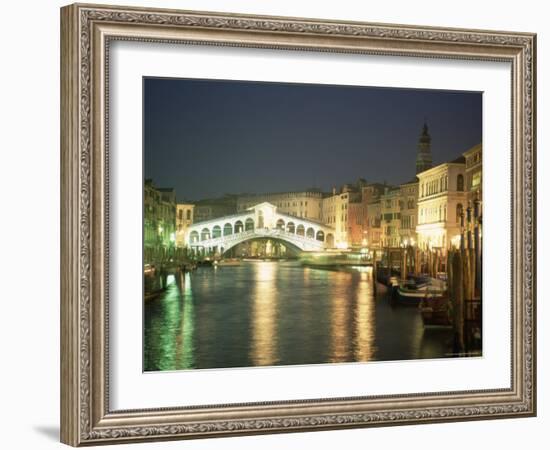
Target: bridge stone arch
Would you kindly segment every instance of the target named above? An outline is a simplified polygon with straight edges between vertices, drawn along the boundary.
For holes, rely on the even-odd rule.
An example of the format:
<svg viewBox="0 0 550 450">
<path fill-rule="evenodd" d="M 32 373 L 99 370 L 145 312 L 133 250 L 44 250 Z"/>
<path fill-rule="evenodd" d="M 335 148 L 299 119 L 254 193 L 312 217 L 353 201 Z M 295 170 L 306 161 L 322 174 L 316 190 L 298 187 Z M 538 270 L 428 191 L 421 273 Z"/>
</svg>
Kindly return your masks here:
<svg viewBox="0 0 550 450">
<path fill-rule="evenodd" d="M 304 251 L 300 246 L 285 239 L 275 236 L 269 236 L 269 240 L 273 243 L 280 243 L 286 246 L 292 252 L 298 254 Z M 247 242 L 251 242 L 257 240 L 266 238 L 262 235 L 258 236 L 257 234 L 256 236 L 252 236 L 229 244 L 225 247 L 220 247 L 220 255 L 223 255 L 227 253 L 239 244 Z"/>
</svg>

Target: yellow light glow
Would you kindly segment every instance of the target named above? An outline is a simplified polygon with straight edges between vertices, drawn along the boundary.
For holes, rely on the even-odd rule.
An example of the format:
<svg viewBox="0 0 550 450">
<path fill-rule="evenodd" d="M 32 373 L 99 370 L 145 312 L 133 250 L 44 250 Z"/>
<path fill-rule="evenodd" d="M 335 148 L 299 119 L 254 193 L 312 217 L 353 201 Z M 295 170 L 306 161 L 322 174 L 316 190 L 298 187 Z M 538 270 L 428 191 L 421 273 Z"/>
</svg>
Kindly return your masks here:
<svg viewBox="0 0 550 450">
<path fill-rule="evenodd" d="M 278 267 L 278 263 L 270 262 L 260 262 L 255 265 L 255 292 L 252 316 L 252 344 L 250 356 L 255 365 L 264 366 L 273 364 L 278 360 L 277 347 L 278 343 L 277 336 L 277 310 L 276 283 Z"/>
<path fill-rule="evenodd" d="M 457 235 L 453 237 L 452 236 L 451 241 L 452 245 L 456 248 L 459 248 L 460 244 L 460 235 Z"/>
</svg>

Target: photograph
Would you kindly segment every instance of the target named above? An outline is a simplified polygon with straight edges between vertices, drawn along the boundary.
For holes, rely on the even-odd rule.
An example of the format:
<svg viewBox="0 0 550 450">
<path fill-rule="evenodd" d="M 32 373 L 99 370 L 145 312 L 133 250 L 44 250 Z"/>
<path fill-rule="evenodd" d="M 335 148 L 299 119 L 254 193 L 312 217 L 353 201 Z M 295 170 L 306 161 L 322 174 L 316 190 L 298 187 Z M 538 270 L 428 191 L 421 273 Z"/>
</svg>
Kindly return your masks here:
<svg viewBox="0 0 550 450">
<path fill-rule="evenodd" d="M 482 357 L 482 216 L 483 93 L 468 91 L 210 79 L 143 77 L 143 372 L 400 361 L 426 359 Z"/>
</svg>

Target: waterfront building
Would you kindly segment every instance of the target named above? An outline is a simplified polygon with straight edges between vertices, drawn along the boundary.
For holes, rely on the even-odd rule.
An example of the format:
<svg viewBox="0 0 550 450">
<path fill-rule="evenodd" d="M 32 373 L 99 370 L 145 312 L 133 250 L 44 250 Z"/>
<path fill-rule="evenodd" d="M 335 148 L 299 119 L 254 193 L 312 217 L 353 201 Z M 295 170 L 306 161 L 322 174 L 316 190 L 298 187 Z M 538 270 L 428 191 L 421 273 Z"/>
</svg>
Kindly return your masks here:
<svg viewBox="0 0 550 450">
<path fill-rule="evenodd" d="M 429 169 L 432 167 L 431 140 L 431 136 L 429 135 L 427 123 L 424 123 L 420 137 L 417 146 L 416 169 L 416 174 L 420 173 Z"/>
<path fill-rule="evenodd" d="M 313 188 L 302 191 L 281 192 L 277 193 L 249 194 L 237 196 L 237 212 L 242 212 L 260 203 L 267 202 L 276 206 L 281 213 L 288 214 L 299 218 L 303 218 L 318 221 L 322 221 L 322 211 L 321 213 L 323 195 L 320 189 Z"/>
<path fill-rule="evenodd" d="M 478 144 L 465 152 L 463 154 L 465 158 L 465 171 L 466 185 L 468 196 L 468 202 L 473 208 L 473 202 L 478 199 L 480 208 L 481 208 L 482 203 L 482 145 Z"/>
<path fill-rule="evenodd" d="M 381 200 L 369 202 L 366 206 L 366 224 L 368 245 L 369 249 L 377 250 L 381 248 L 381 233 L 382 235 L 381 226 Z"/>
<path fill-rule="evenodd" d="M 398 187 L 387 187 L 385 193 L 380 196 L 381 220 L 381 245 L 384 247 L 399 247 L 401 242 L 400 232 L 401 222 L 401 212 L 402 206 L 401 189 Z"/>
<path fill-rule="evenodd" d="M 185 240 L 186 233 L 189 227 L 193 224 L 194 208 L 195 205 L 190 203 L 178 203 L 176 206 L 176 247 L 181 248 L 185 247 L 188 244 Z"/>
<path fill-rule="evenodd" d="M 194 203 L 195 205 L 193 214 L 194 218 L 194 223 L 206 221 L 237 213 L 237 195 L 225 195 L 225 196 L 218 198 L 200 200 Z"/>
<path fill-rule="evenodd" d="M 478 144 L 463 153 L 465 160 L 465 173 L 467 197 L 467 207 L 464 222 L 464 245 L 469 248 L 474 248 L 480 244 L 481 235 L 482 213 L 482 145 Z M 477 265 L 480 266 L 480 261 Z"/>
<path fill-rule="evenodd" d="M 343 249 L 348 248 L 350 244 L 349 239 L 349 217 L 350 203 L 356 202 L 360 197 L 359 191 L 352 185 L 345 185 L 338 191 L 334 187 L 332 193 L 326 196 L 322 200 L 322 205 L 321 209 L 322 215 L 322 223 L 335 229 L 335 247 Z"/>
<path fill-rule="evenodd" d="M 144 263 L 149 263 L 156 259 L 160 259 L 167 254 L 168 249 L 173 248 L 175 244 L 175 231 L 176 209 L 175 191 L 171 188 L 156 188 L 151 179 L 146 179 L 144 185 L 144 223 L 143 227 L 144 239 Z"/>
<path fill-rule="evenodd" d="M 401 208 L 400 213 L 401 217 L 401 221 L 399 229 L 400 239 L 400 243 L 406 246 L 410 245 L 414 246 L 417 240 L 416 231 L 417 220 L 418 212 L 417 208 L 418 192 L 418 180 L 415 176 L 415 179 L 400 185 L 400 204 Z"/>
<path fill-rule="evenodd" d="M 384 191 L 386 185 L 379 183 L 368 183 L 362 179 L 357 183 L 356 187 L 360 194 L 358 198 L 352 199 L 349 205 L 348 214 L 348 240 L 351 246 L 363 248 L 370 247 L 371 242 L 369 236 L 368 211 L 368 205 L 379 200 L 380 196 Z"/>
<path fill-rule="evenodd" d="M 348 242 L 351 247 L 354 248 L 366 247 L 368 242 L 367 237 L 367 233 L 365 223 L 365 208 L 360 198 L 350 202 L 348 208 Z"/>
<path fill-rule="evenodd" d="M 461 156 L 453 161 L 441 164 L 433 168 L 417 174 L 419 180 L 418 215 L 418 223 L 416 228 L 418 244 L 421 249 L 434 248 L 448 249 L 452 245 L 458 247 L 460 243 L 461 225 L 461 216 L 465 211 L 467 203 L 467 196 L 465 186 L 465 157 Z"/>
</svg>

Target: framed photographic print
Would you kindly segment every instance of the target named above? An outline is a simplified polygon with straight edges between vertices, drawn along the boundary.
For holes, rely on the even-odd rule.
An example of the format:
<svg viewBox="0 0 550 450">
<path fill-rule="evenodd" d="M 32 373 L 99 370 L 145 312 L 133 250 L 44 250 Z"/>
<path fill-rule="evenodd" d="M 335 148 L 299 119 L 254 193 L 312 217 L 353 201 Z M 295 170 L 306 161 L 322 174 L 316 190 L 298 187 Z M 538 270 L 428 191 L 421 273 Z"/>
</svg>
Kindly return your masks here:
<svg viewBox="0 0 550 450">
<path fill-rule="evenodd" d="M 535 75 L 536 35 L 526 33 L 438 28 L 76 4 L 61 9 L 62 313 L 61 440 L 73 446 L 112 443 L 527 416 L 536 414 L 535 352 Z"/>
</svg>

